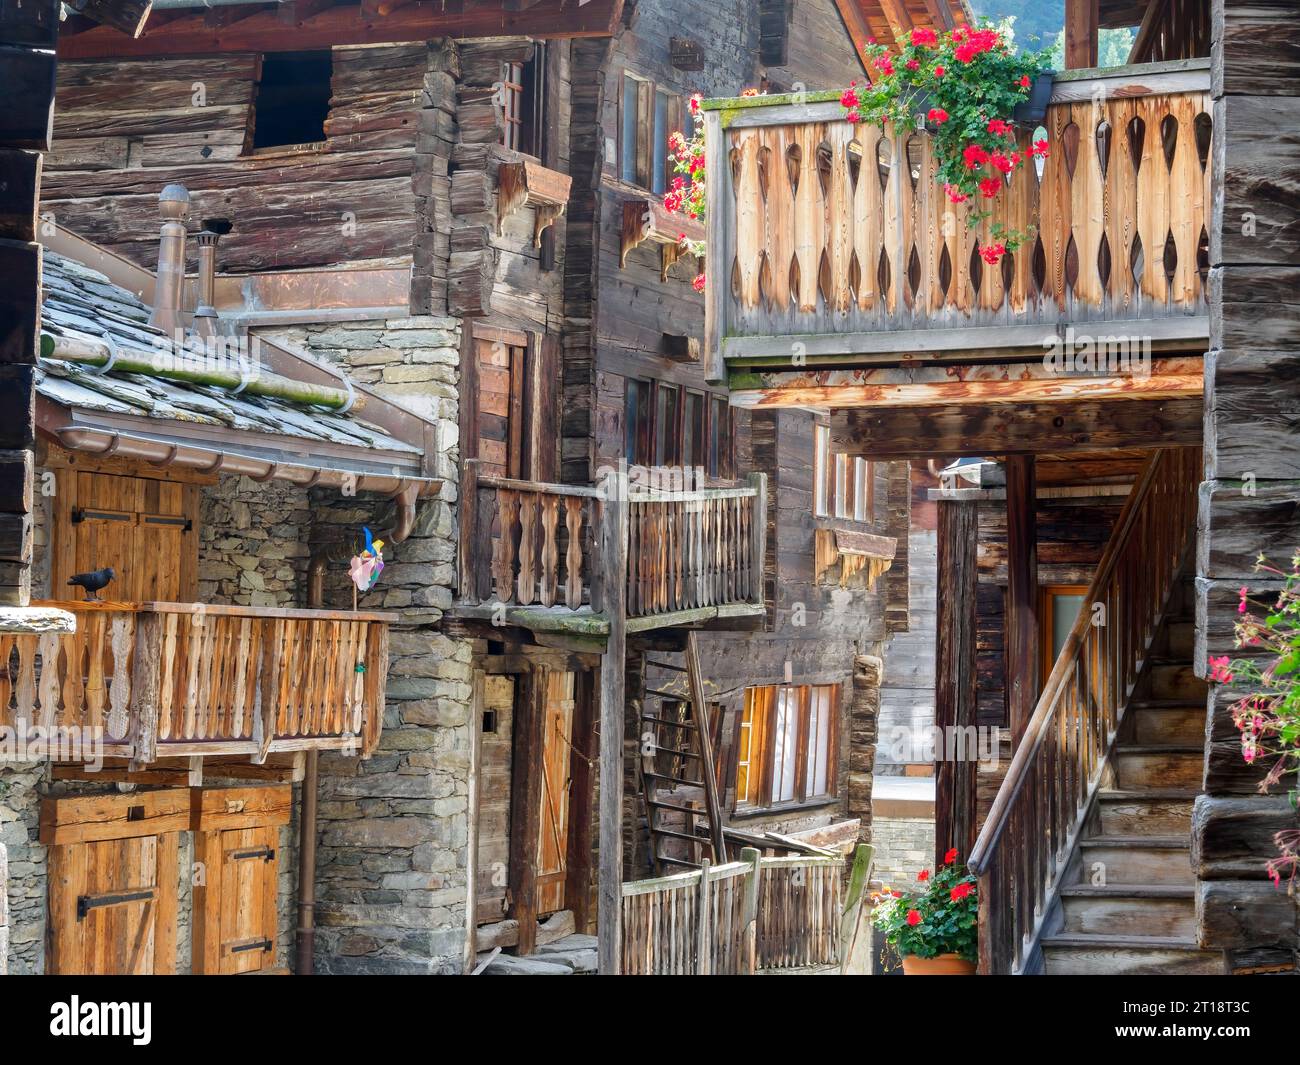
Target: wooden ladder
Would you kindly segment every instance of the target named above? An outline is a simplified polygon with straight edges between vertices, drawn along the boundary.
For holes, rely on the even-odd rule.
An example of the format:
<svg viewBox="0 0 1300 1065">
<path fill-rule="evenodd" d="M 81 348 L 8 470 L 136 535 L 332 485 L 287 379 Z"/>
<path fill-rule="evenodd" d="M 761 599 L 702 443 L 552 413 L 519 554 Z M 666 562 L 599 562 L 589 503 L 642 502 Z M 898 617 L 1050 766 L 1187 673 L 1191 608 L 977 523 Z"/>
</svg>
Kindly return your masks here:
<svg viewBox="0 0 1300 1065">
<path fill-rule="evenodd" d="M 641 773 L 643 798 L 655 874 L 662 874 L 665 866 L 700 868 L 703 849 L 709 851 L 708 858 L 715 865 L 727 861 L 724 830 L 704 689 L 695 634 L 690 633 L 685 653 L 686 667 L 656 662 L 656 667 L 687 673 L 688 695 L 653 690 L 647 693 L 680 701 L 683 712 L 670 717 L 643 712 Z M 705 801 L 703 809 L 684 801 L 677 788 L 700 788 Z M 688 843 L 689 859 L 664 852 L 669 840 Z M 695 830 L 702 822 L 707 825 L 707 837 Z M 676 817 L 682 818 L 667 825 L 664 821 Z"/>
</svg>

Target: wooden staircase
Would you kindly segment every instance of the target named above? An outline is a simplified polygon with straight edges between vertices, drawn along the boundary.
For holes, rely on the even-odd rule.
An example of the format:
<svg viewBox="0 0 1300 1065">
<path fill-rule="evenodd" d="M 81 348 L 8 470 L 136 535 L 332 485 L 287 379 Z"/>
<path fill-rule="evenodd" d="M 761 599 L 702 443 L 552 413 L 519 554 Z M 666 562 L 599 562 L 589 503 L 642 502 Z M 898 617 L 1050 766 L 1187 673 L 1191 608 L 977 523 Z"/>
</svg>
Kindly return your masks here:
<svg viewBox="0 0 1300 1065">
<path fill-rule="evenodd" d="M 1199 950 L 1195 940 L 1194 880 L 1190 862 L 1191 807 L 1200 787 L 1206 722 L 1206 686 L 1191 669 L 1193 634 L 1191 581 L 1185 576 L 1177 585 L 1120 729 L 1112 753 L 1042 936 L 1042 971 L 1048 974 L 1209 974 L 1223 972 L 1222 952 Z"/>
<path fill-rule="evenodd" d="M 675 700 L 682 709 L 671 718 L 643 711 L 641 761 L 642 794 L 655 874 L 662 875 L 671 868 L 700 868 L 702 856 L 716 865 L 727 861 L 723 822 L 696 638 L 693 632 L 688 638 L 684 666 L 655 662 L 656 668 L 685 673 L 688 694 L 652 690 L 646 694 Z"/>
<path fill-rule="evenodd" d="M 1197 449 L 1173 448 L 1156 451 L 1135 482 L 1084 599 L 1085 603 L 1045 684 L 972 852 L 968 867 L 979 877 L 979 970 L 988 974 L 1218 971 L 1219 959 L 1196 950 L 1187 921 L 1193 879 L 1189 859 L 1190 807 L 1200 783 L 1206 695 L 1190 668 L 1187 582 L 1202 462 Z"/>
</svg>

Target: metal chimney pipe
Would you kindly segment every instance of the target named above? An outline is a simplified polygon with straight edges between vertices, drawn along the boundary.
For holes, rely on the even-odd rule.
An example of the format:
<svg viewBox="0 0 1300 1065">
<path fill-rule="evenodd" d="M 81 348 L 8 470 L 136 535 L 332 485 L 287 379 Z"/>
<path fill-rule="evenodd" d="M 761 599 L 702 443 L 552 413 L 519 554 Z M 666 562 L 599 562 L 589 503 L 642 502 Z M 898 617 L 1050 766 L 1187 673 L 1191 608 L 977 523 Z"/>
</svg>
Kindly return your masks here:
<svg viewBox="0 0 1300 1065">
<path fill-rule="evenodd" d="M 215 294 L 216 252 L 220 234 L 206 228 L 197 235 L 198 253 L 197 303 L 194 313 L 194 327 L 196 331 L 209 336 L 215 334 L 215 321 L 218 317 L 214 306 Z"/>
<path fill-rule="evenodd" d="M 185 250 L 187 233 L 185 223 L 189 205 L 189 194 L 181 184 L 165 186 L 159 196 L 160 212 L 162 218 L 154 306 L 148 323 L 171 336 L 181 327 L 181 308 L 185 278 Z"/>
</svg>

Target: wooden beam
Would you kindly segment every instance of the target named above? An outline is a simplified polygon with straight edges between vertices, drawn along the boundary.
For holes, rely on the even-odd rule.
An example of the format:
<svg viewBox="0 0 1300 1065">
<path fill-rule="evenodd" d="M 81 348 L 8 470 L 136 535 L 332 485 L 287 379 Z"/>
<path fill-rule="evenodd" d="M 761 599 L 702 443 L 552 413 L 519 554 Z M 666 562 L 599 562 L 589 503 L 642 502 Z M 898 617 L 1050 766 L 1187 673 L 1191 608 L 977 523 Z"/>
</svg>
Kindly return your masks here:
<svg viewBox="0 0 1300 1065">
<path fill-rule="evenodd" d="M 207 26 L 202 12 L 180 18 L 153 30 L 147 23 L 142 35 L 134 40 L 115 30 L 101 26 L 60 42 L 59 58 L 76 59 L 306 50 L 338 46 L 407 42 L 417 40 L 511 36 L 550 38 L 602 37 L 611 35 L 621 12 L 622 0 L 592 0 L 580 6 L 564 6 L 561 0 L 551 0 L 521 11 L 509 11 L 501 0 L 456 10 L 431 0 L 420 0 L 401 7 L 382 17 L 365 17 L 359 3 L 331 7 L 297 23 L 297 32 L 286 36 L 280 11 L 267 9 L 225 28 Z"/>
<path fill-rule="evenodd" d="M 977 455 L 995 455 L 1134 447 L 1197 445 L 1201 444 L 1203 407 L 1200 399 L 1156 400 L 1110 399 L 1069 404 L 1027 403 L 835 410 L 832 414 L 832 428 L 836 449 L 874 459 L 893 459 Z"/>
<path fill-rule="evenodd" d="M 624 786 L 623 743 L 625 708 L 626 604 L 627 519 L 626 476 L 611 472 L 604 480 L 605 496 L 600 527 L 603 607 L 610 623 L 605 657 L 600 671 L 599 816 L 598 923 L 598 965 L 600 974 L 617 975 L 620 969 L 623 801 Z"/>
<path fill-rule="evenodd" d="M 948 737 L 948 728 L 961 729 L 976 725 L 976 586 L 978 574 L 978 504 L 953 501 L 938 503 L 937 561 L 937 584 L 945 593 L 937 598 L 935 725 L 941 737 Z M 935 819 L 936 868 L 949 847 L 957 847 L 962 855 L 969 855 L 977 834 L 975 806 L 975 763 L 955 757 L 960 753 L 943 744 L 944 757 L 936 766 Z"/>
<path fill-rule="evenodd" d="M 575 671 L 575 705 L 572 729 L 572 749 L 570 763 L 570 796 L 565 893 L 566 906 L 573 912 L 576 932 L 589 935 L 594 919 L 591 909 L 592 835 L 596 753 L 596 702 L 598 690 L 598 670 Z"/>
<path fill-rule="evenodd" d="M 1065 28 L 1064 56 L 1066 69 L 1077 69 L 1096 67 L 1098 57 L 1098 27 L 1099 21 L 1098 0 L 1066 0 L 1065 11 Z"/>
<path fill-rule="evenodd" d="M 86 0 L 76 9 L 78 13 L 94 21 L 118 30 L 134 38 L 140 35 L 151 13 L 153 0 Z"/>
<path fill-rule="evenodd" d="M 1115 398 L 1172 399 L 1201 397 L 1204 388 L 1201 358 L 1151 359 L 1149 375 L 1123 374 L 1061 374 L 1045 368 L 1042 363 L 980 364 L 958 367 L 884 367 L 872 370 L 825 371 L 803 374 L 763 374 L 761 379 L 775 383 L 749 388 L 760 375 L 733 373 L 731 403 L 737 407 L 769 408 L 929 406 L 1002 403 L 1067 403 Z"/>
<path fill-rule="evenodd" d="M 1014 750 L 1032 717 L 1038 696 L 1039 658 L 1036 477 L 1035 462 L 1033 455 L 1015 455 L 1006 461 L 1007 497 L 1007 559 L 1008 581 L 1006 626 L 1006 675 L 1009 722 Z"/>
</svg>

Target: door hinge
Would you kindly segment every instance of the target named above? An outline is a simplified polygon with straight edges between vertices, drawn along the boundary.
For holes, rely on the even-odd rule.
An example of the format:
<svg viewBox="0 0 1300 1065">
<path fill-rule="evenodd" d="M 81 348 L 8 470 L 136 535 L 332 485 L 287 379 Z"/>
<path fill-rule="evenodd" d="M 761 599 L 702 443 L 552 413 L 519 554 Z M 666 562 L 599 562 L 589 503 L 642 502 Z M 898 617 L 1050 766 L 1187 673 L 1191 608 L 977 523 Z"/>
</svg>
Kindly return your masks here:
<svg viewBox="0 0 1300 1065">
<path fill-rule="evenodd" d="M 78 897 L 76 909 L 78 921 L 83 920 L 93 909 L 155 899 L 156 888 L 140 889 L 114 893 L 107 893 L 95 895 L 83 895 Z"/>
<path fill-rule="evenodd" d="M 274 848 L 264 847 L 254 849 L 231 852 L 230 858 L 236 861 L 260 858 L 266 861 L 274 861 L 276 853 Z"/>
</svg>

